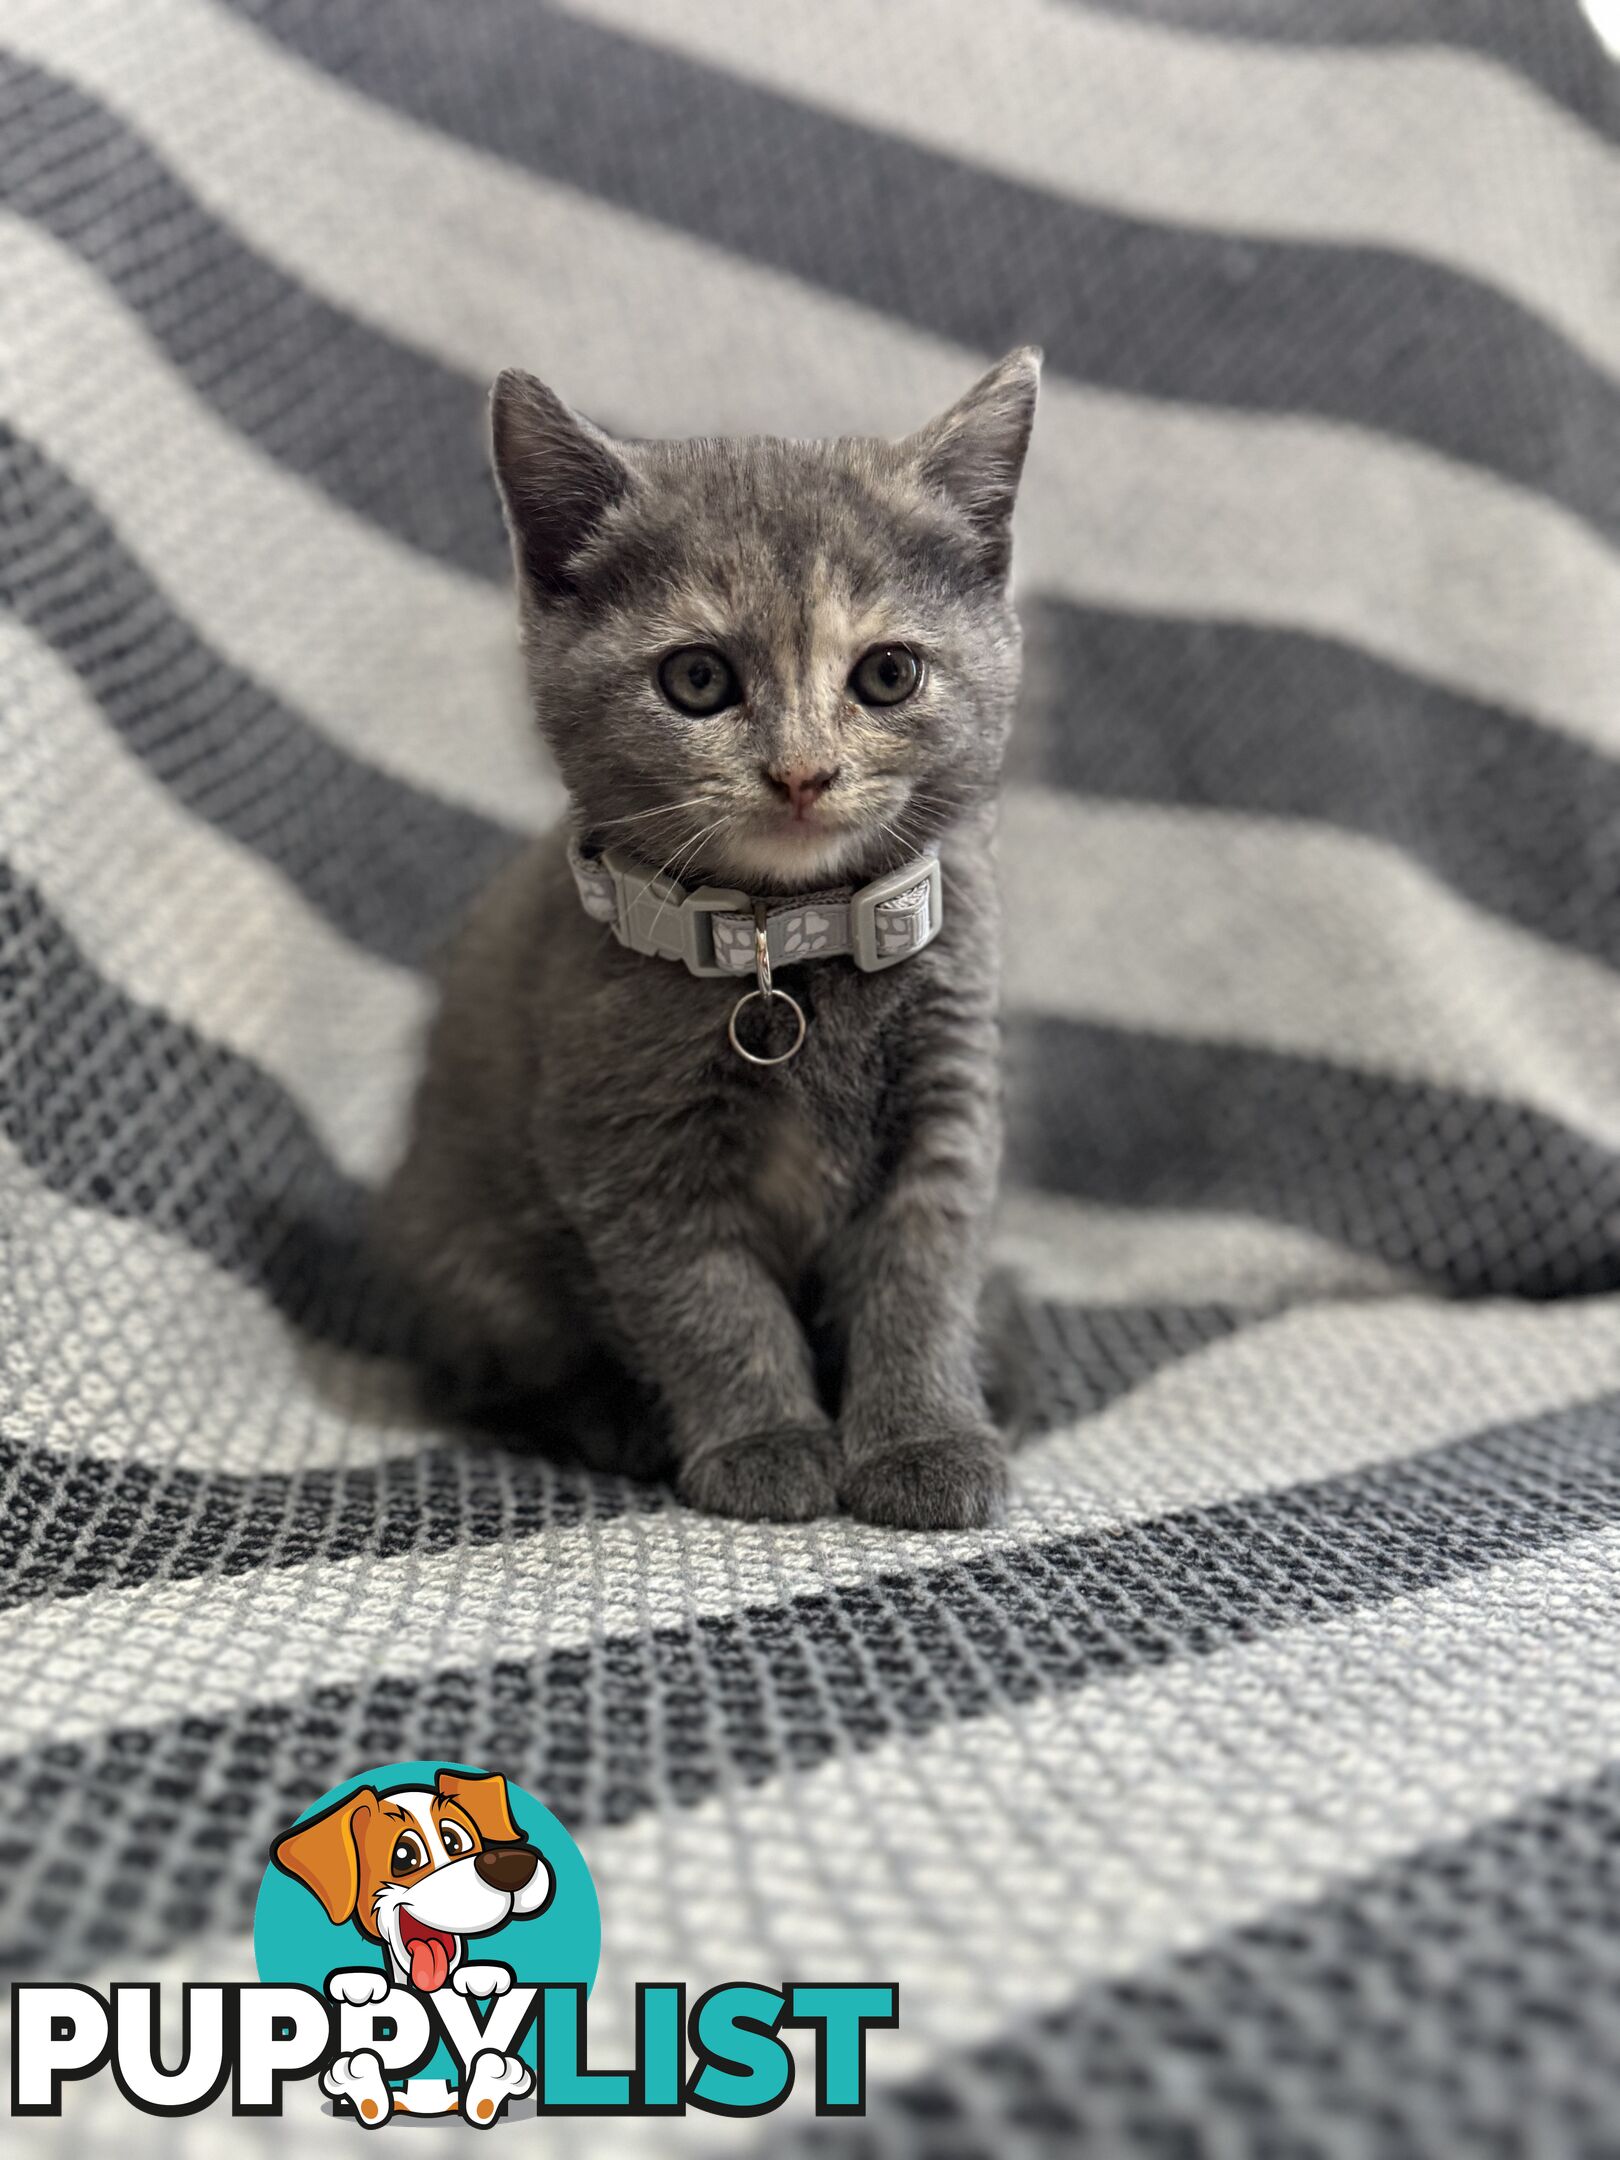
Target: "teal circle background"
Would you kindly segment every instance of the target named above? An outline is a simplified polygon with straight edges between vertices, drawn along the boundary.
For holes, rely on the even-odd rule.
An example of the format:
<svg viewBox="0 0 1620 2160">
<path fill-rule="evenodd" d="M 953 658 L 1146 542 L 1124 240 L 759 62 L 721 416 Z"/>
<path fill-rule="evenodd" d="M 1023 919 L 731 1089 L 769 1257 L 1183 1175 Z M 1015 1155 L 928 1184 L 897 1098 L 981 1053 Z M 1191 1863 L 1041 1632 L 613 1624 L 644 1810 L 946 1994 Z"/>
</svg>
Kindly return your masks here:
<svg viewBox="0 0 1620 2160">
<path fill-rule="evenodd" d="M 563 1824 L 534 1797 L 508 1779 L 507 1796 L 513 1819 L 526 1841 L 538 1849 L 552 1869 L 556 1887 L 549 1907 L 534 1919 L 515 1919 L 494 1933 L 469 1939 L 469 1957 L 509 1965 L 518 1984 L 580 1983 L 589 1991 L 596 1977 L 601 1945 L 600 1911 L 594 1884 L 582 1854 Z M 313 1893 L 267 1857 L 266 1870 L 256 1904 L 253 1931 L 255 1962 L 261 1981 L 301 1984 L 320 1991 L 330 1973 L 339 1969 L 386 1969 L 385 1952 L 351 1923 L 333 1924 Z M 300 1824 L 368 1784 L 382 1792 L 401 1786 L 431 1786 L 440 1768 L 480 1775 L 488 1773 L 460 1762 L 418 1760 L 383 1764 L 344 1780 L 310 1803 L 295 1820 Z M 456 2065 L 443 2043 L 416 2076 L 456 2080 Z M 519 2051 L 533 2069 L 536 2061 L 536 2038 L 532 2026 Z M 474 1998 L 481 2016 L 487 2005 Z"/>
</svg>

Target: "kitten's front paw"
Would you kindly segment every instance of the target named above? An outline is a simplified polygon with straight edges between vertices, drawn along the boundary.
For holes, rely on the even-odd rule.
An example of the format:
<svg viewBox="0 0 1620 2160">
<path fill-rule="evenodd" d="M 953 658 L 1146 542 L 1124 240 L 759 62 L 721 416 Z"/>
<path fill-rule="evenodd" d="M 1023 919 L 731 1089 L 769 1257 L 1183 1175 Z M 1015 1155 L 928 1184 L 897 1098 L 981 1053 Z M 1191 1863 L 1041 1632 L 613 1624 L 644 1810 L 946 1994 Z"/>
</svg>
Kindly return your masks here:
<svg viewBox="0 0 1620 2160">
<path fill-rule="evenodd" d="M 855 1464 L 845 1478 L 842 1497 L 851 1513 L 862 1520 L 895 1528 L 944 1530 L 982 1527 L 998 1519 L 1004 1510 L 1008 1487 L 1005 1443 L 990 1426 L 974 1425 L 917 1434 Z"/>
<path fill-rule="evenodd" d="M 809 1425 L 778 1428 L 718 1445 L 682 1465 L 678 1480 L 679 1495 L 688 1505 L 705 1511 L 739 1518 L 802 1521 L 829 1513 L 836 1507 L 841 1454 L 835 1429 Z"/>
</svg>

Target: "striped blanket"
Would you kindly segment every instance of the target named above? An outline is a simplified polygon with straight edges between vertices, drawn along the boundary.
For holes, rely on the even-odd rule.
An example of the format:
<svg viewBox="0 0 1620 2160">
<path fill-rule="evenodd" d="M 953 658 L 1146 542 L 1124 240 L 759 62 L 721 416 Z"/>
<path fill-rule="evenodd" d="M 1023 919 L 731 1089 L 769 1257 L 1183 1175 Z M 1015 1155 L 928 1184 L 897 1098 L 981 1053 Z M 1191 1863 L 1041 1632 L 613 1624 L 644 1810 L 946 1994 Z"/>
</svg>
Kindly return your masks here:
<svg viewBox="0 0 1620 2160">
<path fill-rule="evenodd" d="M 872 2044 L 866 2121 L 764 2116 L 725 2143 L 871 2155 L 1620 2153 L 1620 688 L 1620 76 L 1574 0 L 831 0 L 770 10 L 733 0 L 0 0 L 0 1688 L 0 1944 L 20 1975 L 246 1978 L 248 1920 L 270 1837 L 333 1781 L 396 1757 L 490 1763 L 543 1797 L 579 1836 L 605 1909 L 593 2048 L 619 2059 L 638 1977 L 895 1979 L 901 2023 Z M 355 1244 L 358 1204 L 398 1143 L 435 941 L 559 792 L 523 726 L 504 550 L 481 441 L 487 379 L 517 361 L 626 432 L 904 430 L 1016 340 L 1043 342 L 1049 369 L 1017 537 L 1029 680 L 1001 847 L 1013 930 L 1006 1024 L 1012 1136 L 993 1333 L 1025 1442 L 1004 1527 L 938 1538 L 704 1520 L 651 1491 L 466 1442 L 425 1422 Z M 324 2124 L 148 2122 L 99 2079 L 7 2150 L 302 2151 Z M 552 2149 L 708 2151 L 721 2126 L 555 2122 Z"/>
</svg>

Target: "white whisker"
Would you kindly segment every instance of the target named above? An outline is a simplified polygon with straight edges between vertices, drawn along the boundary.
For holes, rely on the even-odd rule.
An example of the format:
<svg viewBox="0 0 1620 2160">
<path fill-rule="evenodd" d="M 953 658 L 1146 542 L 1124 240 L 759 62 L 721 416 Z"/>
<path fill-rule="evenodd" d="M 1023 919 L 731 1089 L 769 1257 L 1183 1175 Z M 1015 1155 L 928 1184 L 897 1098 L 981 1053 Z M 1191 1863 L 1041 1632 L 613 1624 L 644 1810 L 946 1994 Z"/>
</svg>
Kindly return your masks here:
<svg viewBox="0 0 1620 2160">
<path fill-rule="evenodd" d="M 703 793 L 677 802 L 660 804 L 623 816 L 593 822 L 593 829 L 603 829 L 672 814 L 707 802 L 712 799 Z"/>
<path fill-rule="evenodd" d="M 683 867 L 691 860 L 696 850 L 707 837 L 730 821 L 725 814 L 702 828 L 673 852 L 659 871 L 658 876 L 668 875 L 679 882 L 679 872 L 673 867 L 678 857 Z M 652 921 L 651 930 L 655 932 L 665 910 L 669 904 L 669 896 L 665 895 L 660 901 Z"/>
</svg>

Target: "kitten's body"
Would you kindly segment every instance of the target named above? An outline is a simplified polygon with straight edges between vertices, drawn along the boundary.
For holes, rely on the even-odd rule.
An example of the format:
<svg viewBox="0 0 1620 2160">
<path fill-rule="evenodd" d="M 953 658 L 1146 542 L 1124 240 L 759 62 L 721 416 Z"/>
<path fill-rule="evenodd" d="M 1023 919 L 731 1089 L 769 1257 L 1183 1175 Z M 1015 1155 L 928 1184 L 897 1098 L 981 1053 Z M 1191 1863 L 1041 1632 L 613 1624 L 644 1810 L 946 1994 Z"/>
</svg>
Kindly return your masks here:
<svg viewBox="0 0 1620 2160">
<path fill-rule="evenodd" d="M 1019 355 L 910 444 L 610 446 L 523 377 L 496 395 L 497 462 L 514 530 L 536 702 L 574 800 L 576 829 L 673 865 L 680 878 L 770 894 L 860 883 L 935 845 L 944 868 L 945 916 L 936 942 L 882 973 L 837 957 L 777 970 L 810 1019 L 802 1053 L 768 1070 L 738 1058 L 725 1025 L 745 981 L 694 977 L 680 964 L 628 951 L 582 909 L 558 834 L 525 853 L 487 892 L 451 952 L 409 1151 L 382 1204 L 384 1246 L 433 1314 L 435 1362 L 471 1389 L 566 1431 L 588 1397 L 619 1396 L 631 1467 L 645 1467 L 650 1439 L 668 1441 L 684 1496 L 721 1512 L 803 1518 L 843 1501 L 874 1521 L 945 1526 L 987 1519 L 1006 1476 L 976 1373 L 975 1324 L 997 1157 L 996 908 L 989 853 L 994 797 L 1016 674 L 1016 630 L 1006 600 L 1006 526 L 1033 399 L 1033 360 Z M 661 650 L 700 641 L 725 653 L 747 693 L 722 712 L 675 716 L 649 679 Z M 907 704 L 869 712 L 848 688 L 861 649 L 888 637 L 927 653 L 927 674 Z M 782 778 L 814 767 L 822 791 L 788 815 Z"/>
</svg>

